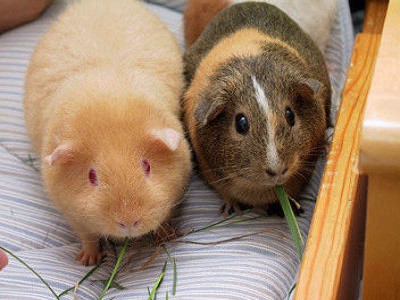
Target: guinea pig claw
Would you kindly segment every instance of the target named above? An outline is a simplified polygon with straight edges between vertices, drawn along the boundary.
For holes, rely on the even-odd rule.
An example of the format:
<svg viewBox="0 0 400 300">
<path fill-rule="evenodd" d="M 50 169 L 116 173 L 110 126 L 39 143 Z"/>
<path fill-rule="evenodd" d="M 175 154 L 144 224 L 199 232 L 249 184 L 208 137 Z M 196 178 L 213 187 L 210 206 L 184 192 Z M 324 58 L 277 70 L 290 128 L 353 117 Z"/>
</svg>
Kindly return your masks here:
<svg viewBox="0 0 400 300">
<path fill-rule="evenodd" d="M 224 213 L 226 206 L 226 204 L 224 204 L 219 208 L 218 213 L 218 214 L 222 215 Z"/>
</svg>

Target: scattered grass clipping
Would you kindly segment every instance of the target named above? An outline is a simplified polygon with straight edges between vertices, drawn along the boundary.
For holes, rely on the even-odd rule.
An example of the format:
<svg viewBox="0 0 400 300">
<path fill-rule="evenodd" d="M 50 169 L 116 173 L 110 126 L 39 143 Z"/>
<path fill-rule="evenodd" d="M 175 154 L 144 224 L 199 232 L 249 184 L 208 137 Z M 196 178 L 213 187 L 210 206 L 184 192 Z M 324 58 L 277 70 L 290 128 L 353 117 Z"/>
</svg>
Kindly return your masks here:
<svg viewBox="0 0 400 300">
<path fill-rule="evenodd" d="M 277 185 L 276 187 L 276 191 L 283 211 L 294 241 L 300 258 L 302 258 L 302 252 L 301 248 L 304 243 L 298 224 L 295 216 L 292 209 L 288 198 L 284 189 L 281 185 Z"/>
<path fill-rule="evenodd" d="M 172 262 L 173 266 L 173 295 L 177 294 L 176 293 L 177 281 L 177 271 L 176 262 L 175 258 L 172 258 L 169 253 L 167 249 L 165 244 L 164 243 L 163 248 L 171 262 Z"/>
<path fill-rule="evenodd" d="M 155 284 L 151 292 L 150 292 L 148 288 L 149 295 L 148 300 L 152 300 L 154 299 L 158 289 L 160 286 L 163 279 L 164 278 L 167 264 L 167 260 L 164 264 L 163 268 L 161 273 L 157 279 Z"/>
<path fill-rule="evenodd" d="M 94 273 L 104 262 L 104 258 L 99 264 L 95 266 L 90 270 L 89 270 L 83 278 L 79 281 L 77 285 L 80 285 Z M 63 296 L 67 295 L 69 292 L 74 290 L 75 288 L 75 286 L 74 286 L 65 290 L 57 296 L 60 298 Z"/>
<path fill-rule="evenodd" d="M 57 299 L 59 299 L 59 297 L 46 281 L 32 268 L 26 263 L 21 259 L 13 253 L 7 249 L 0 246 L 0 249 L 12 256 L 12 257 L 16 259 L 26 267 L 33 273 L 47 286 L 50 291 L 55 297 Z"/>
<path fill-rule="evenodd" d="M 128 238 L 125 238 L 125 242 L 123 247 L 120 253 L 115 266 L 111 275 L 108 281 L 108 282 L 99 298 L 99 300 L 103 299 L 103 298 L 109 289 L 113 282 L 116 275 L 117 271 L 126 252 L 128 243 Z"/>
</svg>

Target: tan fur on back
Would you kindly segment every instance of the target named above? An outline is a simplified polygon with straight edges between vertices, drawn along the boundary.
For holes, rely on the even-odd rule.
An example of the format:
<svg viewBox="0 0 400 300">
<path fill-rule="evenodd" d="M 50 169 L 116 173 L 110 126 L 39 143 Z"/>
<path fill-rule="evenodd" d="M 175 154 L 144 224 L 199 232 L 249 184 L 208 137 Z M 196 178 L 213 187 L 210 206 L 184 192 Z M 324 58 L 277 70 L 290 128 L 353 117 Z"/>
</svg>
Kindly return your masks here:
<svg viewBox="0 0 400 300">
<path fill-rule="evenodd" d="M 121 90 L 126 89 L 128 83 L 132 89 L 139 88 L 144 91 L 165 85 L 163 92 L 171 93 L 173 101 L 167 102 L 164 97 L 155 97 L 155 101 L 160 101 L 159 105 L 167 105 L 170 110 L 177 114 L 179 110 L 179 102 L 176 96 L 181 93 L 182 85 L 181 75 L 182 71 L 181 50 L 176 40 L 161 21 L 140 3 L 131 0 L 119 1 L 121 5 L 116 5 L 114 0 L 106 0 L 98 1 L 92 0 L 68 7 L 68 14 L 63 14 L 41 41 L 34 53 L 27 73 L 26 82 L 25 107 L 27 115 L 27 125 L 35 147 L 38 152 L 42 143 L 43 131 L 46 126 L 46 121 L 52 116 L 52 97 L 61 83 L 70 77 L 85 70 L 99 68 L 103 70 L 107 68 L 119 74 L 120 78 L 127 78 L 120 81 Z M 100 23 L 90 16 L 97 14 L 107 14 L 107 18 L 102 18 Z M 144 74 L 149 77 L 148 81 L 143 79 L 136 83 L 135 77 Z M 138 14 L 141 18 L 132 18 Z M 110 81 L 115 80 L 110 75 Z M 151 78 L 154 74 L 157 79 Z"/>
</svg>

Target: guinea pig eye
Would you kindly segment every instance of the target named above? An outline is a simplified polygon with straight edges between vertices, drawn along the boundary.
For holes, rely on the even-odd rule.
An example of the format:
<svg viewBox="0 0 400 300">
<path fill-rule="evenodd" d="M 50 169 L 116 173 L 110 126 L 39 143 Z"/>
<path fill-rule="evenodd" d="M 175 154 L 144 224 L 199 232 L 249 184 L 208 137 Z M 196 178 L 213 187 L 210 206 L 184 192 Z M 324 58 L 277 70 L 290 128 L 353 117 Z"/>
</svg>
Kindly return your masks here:
<svg viewBox="0 0 400 300">
<path fill-rule="evenodd" d="M 288 124 L 292 127 L 294 126 L 295 122 L 295 117 L 293 112 L 288 106 L 285 111 L 285 117 Z"/>
<path fill-rule="evenodd" d="M 98 185 L 98 181 L 96 171 L 94 169 L 90 169 L 88 174 L 89 180 L 92 186 L 96 186 Z"/>
<path fill-rule="evenodd" d="M 235 126 L 236 130 L 239 134 L 244 135 L 249 131 L 249 123 L 246 117 L 242 114 L 238 114 L 235 118 Z"/>
<path fill-rule="evenodd" d="M 149 176 L 151 171 L 151 167 L 147 159 L 143 159 L 141 163 L 141 167 L 142 166 L 146 176 Z"/>
</svg>

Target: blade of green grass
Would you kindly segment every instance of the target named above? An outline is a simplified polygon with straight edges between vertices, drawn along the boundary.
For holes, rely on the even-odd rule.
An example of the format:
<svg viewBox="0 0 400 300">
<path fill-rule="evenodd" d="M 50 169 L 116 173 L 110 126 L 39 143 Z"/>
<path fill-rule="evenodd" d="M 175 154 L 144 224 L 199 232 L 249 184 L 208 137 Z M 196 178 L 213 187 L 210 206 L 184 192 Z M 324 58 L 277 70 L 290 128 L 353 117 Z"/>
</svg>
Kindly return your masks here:
<svg viewBox="0 0 400 300">
<path fill-rule="evenodd" d="M 244 211 L 233 215 L 227 218 L 225 218 L 221 220 L 204 227 L 190 231 L 188 234 L 190 234 L 202 231 L 213 228 L 214 227 L 222 223 L 224 223 L 238 216 L 240 216 L 248 213 L 252 210 L 249 209 Z"/>
<path fill-rule="evenodd" d="M 167 264 L 167 261 L 165 261 L 165 262 L 162 269 L 162 273 L 165 273 Z"/>
<path fill-rule="evenodd" d="M 177 294 L 176 293 L 177 279 L 177 274 L 176 261 L 174 257 L 173 260 L 171 256 L 168 251 L 166 246 L 164 243 L 163 248 L 171 262 L 172 262 L 174 271 L 173 282 L 173 295 Z"/>
<path fill-rule="evenodd" d="M 167 262 L 165 262 L 162 272 L 157 279 L 155 284 L 152 290 L 149 295 L 148 300 L 153 300 L 158 289 L 165 275 L 166 266 Z"/>
<path fill-rule="evenodd" d="M 289 291 L 287 299 L 290 299 L 290 297 L 292 293 L 296 287 L 296 283 L 294 284 L 293 285 Z"/>
<path fill-rule="evenodd" d="M 78 283 L 78 285 L 80 285 L 88 278 L 104 263 L 104 259 L 102 259 L 102 260 L 99 264 L 95 266 L 90 270 L 86 273 L 86 274 Z M 57 296 L 61 298 L 63 296 L 67 295 L 70 291 L 74 290 L 75 286 L 74 286 L 65 290 Z"/>
<path fill-rule="evenodd" d="M 298 252 L 300 258 L 302 258 L 302 252 L 301 247 L 303 244 L 303 239 L 296 219 L 292 209 L 288 198 L 285 192 L 283 187 L 281 185 L 277 185 L 276 187 L 276 191 L 283 211 L 287 222 L 289 227 Z"/>
<path fill-rule="evenodd" d="M 173 280 L 173 295 L 177 294 L 176 293 L 177 283 L 177 274 L 176 261 L 174 257 L 173 262 L 174 275 Z"/>
<path fill-rule="evenodd" d="M 244 219 L 234 221 L 224 224 L 218 226 L 214 226 L 214 228 L 216 228 L 227 227 L 227 226 L 239 223 L 241 223 L 257 219 L 262 218 L 264 218 L 264 216 L 254 216 L 256 217 L 252 217 Z"/>
<path fill-rule="evenodd" d="M 59 299 L 59 297 L 46 281 L 32 268 L 26 263 L 16 255 L 7 249 L 3 247 L 0 246 L 0 249 L 7 253 L 17 260 L 30 270 L 33 273 L 47 286 L 50 291 L 55 297 L 57 299 Z"/>
<path fill-rule="evenodd" d="M 168 292 L 167 290 L 166 295 L 166 300 L 168 300 L 169 299 Z"/>
<path fill-rule="evenodd" d="M 99 298 L 99 300 L 103 299 L 103 298 L 107 292 L 111 285 L 114 279 L 118 269 L 121 263 L 122 259 L 126 252 L 128 243 L 128 238 L 126 238 L 125 241 L 125 243 L 120 253 L 115 266 L 107 284 Z"/>
<path fill-rule="evenodd" d="M 112 284 L 111 284 L 109 289 L 113 289 L 124 290 L 126 289 L 126 287 L 119 284 L 115 281 L 113 281 Z M 96 283 L 97 282 L 103 285 L 104 288 L 108 282 L 108 278 L 107 280 L 103 280 L 101 279 L 99 280 L 92 280 L 93 283 Z"/>
<path fill-rule="evenodd" d="M 172 257 L 170 255 L 169 251 L 168 251 L 166 246 L 164 243 L 162 246 L 168 257 L 172 262 Z"/>
</svg>

